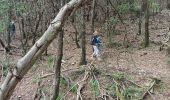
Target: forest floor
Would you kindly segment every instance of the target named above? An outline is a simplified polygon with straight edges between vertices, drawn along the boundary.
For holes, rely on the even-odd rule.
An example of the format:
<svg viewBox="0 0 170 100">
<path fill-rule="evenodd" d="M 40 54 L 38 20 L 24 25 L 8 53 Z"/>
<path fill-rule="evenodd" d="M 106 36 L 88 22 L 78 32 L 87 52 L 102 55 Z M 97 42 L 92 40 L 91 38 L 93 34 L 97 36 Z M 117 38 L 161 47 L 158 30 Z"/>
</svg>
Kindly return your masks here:
<svg viewBox="0 0 170 100">
<path fill-rule="evenodd" d="M 149 100 L 170 100 L 170 66 L 168 63 L 170 60 L 167 53 L 166 48 L 159 52 L 160 44 L 151 43 L 149 47 L 143 49 L 141 44 L 144 39 L 143 34 L 140 36 L 136 36 L 137 31 L 138 33 L 137 21 L 133 23 L 130 21 L 126 21 L 127 25 L 126 25 L 128 32 L 127 36 L 129 48 L 124 48 L 123 46 L 119 46 L 115 45 L 116 47 L 111 48 L 107 48 L 106 39 L 105 34 L 102 38 L 103 40 L 102 55 L 102 61 L 95 60 L 94 62 L 91 58 L 92 50 L 91 45 L 87 42 L 87 61 L 89 66 L 93 62 L 93 68 L 96 68 L 96 73 L 98 72 L 99 74 L 95 74 L 102 89 L 103 88 L 108 87 L 111 83 L 109 79 L 103 73 L 107 74 L 112 75 L 112 74 L 117 75 L 117 78 L 122 77 L 122 76 L 128 80 L 130 80 L 137 84 L 145 90 L 149 87 L 152 80 L 156 78 L 161 80 L 159 87 L 154 89 L 153 93 L 144 99 Z M 57 40 L 53 40 L 55 41 L 48 47 L 48 56 L 42 56 L 24 77 L 21 81 L 17 86 L 11 100 L 15 100 L 19 97 L 22 100 L 33 100 L 38 91 L 41 91 L 40 95 L 48 100 L 52 92 L 53 86 L 53 75 L 54 71 L 52 66 L 53 64 L 53 57 L 57 54 L 56 49 Z M 77 49 L 75 44 L 70 36 L 74 36 L 72 28 L 69 26 L 66 27 L 64 42 L 64 53 L 62 67 L 62 76 L 66 79 L 61 81 L 61 92 L 60 94 L 62 98 L 65 98 L 65 100 L 75 100 L 76 96 L 76 90 L 71 90 L 68 84 L 72 83 L 76 84 L 77 82 L 81 81 L 84 76 L 84 70 L 89 70 L 85 68 L 78 66 L 81 54 L 81 49 Z M 168 33 L 170 22 L 170 10 L 163 10 L 163 11 L 150 20 L 150 39 L 153 41 L 161 41 L 165 33 Z M 13 40 L 12 45 L 15 45 L 12 50 L 12 55 L 10 55 L 10 65 L 13 66 L 21 56 L 22 54 L 20 49 L 16 48 L 20 46 L 19 38 L 21 38 L 17 32 L 17 37 Z M 85 100 L 93 100 L 94 95 L 91 91 L 90 85 L 86 85 L 83 89 L 82 95 Z M 119 34 L 113 37 L 113 41 L 114 39 L 115 44 L 121 44 L 123 40 L 124 35 L 122 33 L 122 25 L 118 25 L 116 29 L 118 30 Z M 0 61 L 5 64 L 4 56 L 4 52 L 0 50 Z M 90 39 L 90 35 L 87 35 L 87 41 Z M 87 84 L 92 80 L 89 77 Z M 139 100 L 137 99 L 129 99 L 132 100 Z M 70 90 L 73 92 L 67 92 Z M 102 100 L 101 98 L 96 100 Z M 40 85 L 37 83 L 40 82 Z M 3 77 L 1 81 L 2 83 Z"/>
</svg>

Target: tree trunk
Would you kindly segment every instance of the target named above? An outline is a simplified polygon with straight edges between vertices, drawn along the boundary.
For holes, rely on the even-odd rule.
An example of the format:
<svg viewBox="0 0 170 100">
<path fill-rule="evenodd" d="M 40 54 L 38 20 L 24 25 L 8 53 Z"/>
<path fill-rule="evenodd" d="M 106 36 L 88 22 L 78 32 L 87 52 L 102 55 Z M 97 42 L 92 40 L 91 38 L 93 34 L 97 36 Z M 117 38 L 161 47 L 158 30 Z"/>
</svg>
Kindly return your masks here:
<svg viewBox="0 0 170 100">
<path fill-rule="evenodd" d="M 145 47 L 148 47 L 149 45 L 149 5 L 148 0 L 147 0 L 143 3 L 145 3 Z"/>
<path fill-rule="evenodd" d="M 93 0 L 91 13 L 91 24 L 90 22 L 91 26 L 91 33 L 95 32 L 94 31 L 94 20 L 95 12 L 96 4 L 96 0 Z"/>
<path fill-rule="evenodd" d="M 42 20 L 43 12 L 37 12 L 38 19 L 37 19 L 35 24 L 35 28 L 33 32 L 33 36 L 32 45 L 34 45 L 36 41 L 37 33 L 38 28 L 40 24 L 41 18 Z"/>
<path fill-rule="evenodd" d="M 54 66 L 55 74 L 54 81 L 53 84 L 54 82 L 54 87 L 52 99 L 50 100 L 56 100 L 59 95 L 59 90 L 60 80 L 61 66 L 63 54 L 63 36 L 64 32 L 62 29 L 60 33 L 59 31 L 58 40 L 58 49 L 57 47 L 58 51 L 57 49 L 57 55 L 55 59 Z M 60 1 L 61 5 L 60 4 L 61 8 L 64 4 L 64 1 L 66 0 L 64 0 Z"/>
<path fill-rule="evenodd" d="M 54 39 L 57 35 L 63 25 L 65 21 L 71 13 L 77 9 L 79 7 L 83 5 L 89 1 L 91 0 L 71 0 L 70 2 L 63 7 L 61 9 L 58 14 L 55 18 L 51 23 L 50 25 L 43 35 L 32 47 L 27 53 L 27 54 L 18 61 L 16 66 L 15 66 L 13 70 L 9 70 L 6 78 L 2 84 L 1 87 L 0 96 L 0 100 L 9 100 L 15 88 L 18 83 L 19 82 L 20 82 L 23 77 L 33 65 L 35 62 L 41 55 L 49 45 Z"/>
<path fill-rule="evenodd" d="M 59 94 L 59 88 L 60 80 L 61 66 L 63 54 L 63 31 L 59 33 L 58 40 L 58 48 L 57 53 L 58 53 L 55 59 L 54 66 L 55 70 L 54 85 L 53 95 L 51 100 L 56 100 Z"/>
<path fill-rule="evenodd" d="M 7 33 L 7 47 L 10 52 L 11 45 L 10 47 L 11 40 L 11 36 L 9 35 L 11 35 L 9 31 Z"/>
<path fill-rule="evenodd" d="M 109 3 L 111 3 L 111 1 L 107 0 L 106 1 L 107 6 L 106 9 L 106 31 L 109 44 L 110 42 L 111 44 L 112 40 L 110 29 L 109 20 L 110 16 L 109 11 Z M 113 6 L 112 5 L 112 7 L 113 7 Z"/>
<path fill-rule="evenodd" d="M 76 27 L 75 22 L 74 15 L 72 15 L 71 18 L 71 22 L 73 27 L 75 31 L 75 41 L 77 48 L 80 48 L 80 46 L 78 42 L 79 42 L 78 35 L 78 31 Z"/>
<path fill-rule="evenodd" d="M 85 14 L 84 16 L 85 12 L 85 8 L 83 6 L 81 9 L 82 16 L 81 14 L 82 18 L 82 20 L 81 25 L 82 23 L 81 27 L 82 25 L 82 29 L 81 33 L 82 31 L 81 35 L 82 33 L 81 42 L 81 56 L 80 65 L 86 65 L 87 61 L 86 63 L 86 38 L 85 33 L 86 35 L 85 28 Z"/>
<path fill-rule="evenodd" d="M 9 49 L 6 47 L 4 43 L 1 39 L 0 37 L 0 42 L 1 46 L 5 49 L 6 53 L 9 53 Z"/>
<path fill-rule="evenodd" d="M 140 10 L 139 13 L 139 18 L 138 27 L 139 27 L 138 31 L 138 35 L 141 35 L 142 31 L 142 10 Z"/>
</svg>

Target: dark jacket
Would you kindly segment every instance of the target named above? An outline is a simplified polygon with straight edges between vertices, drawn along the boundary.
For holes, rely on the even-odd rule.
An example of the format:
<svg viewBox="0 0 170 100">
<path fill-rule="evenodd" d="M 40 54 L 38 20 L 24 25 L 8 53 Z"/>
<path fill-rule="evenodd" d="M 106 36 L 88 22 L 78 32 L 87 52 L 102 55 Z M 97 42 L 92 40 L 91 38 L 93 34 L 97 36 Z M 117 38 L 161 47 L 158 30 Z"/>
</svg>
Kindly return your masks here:
<svg viewBox="0 0 170 100">
<path fill-rule="evenodd" d="M 94 34 L 91 38 L 91 45 L 96 45 L 96 46 L 100 45 L 101 41 L 99 36 L 95 35 Z"/>
</svg>

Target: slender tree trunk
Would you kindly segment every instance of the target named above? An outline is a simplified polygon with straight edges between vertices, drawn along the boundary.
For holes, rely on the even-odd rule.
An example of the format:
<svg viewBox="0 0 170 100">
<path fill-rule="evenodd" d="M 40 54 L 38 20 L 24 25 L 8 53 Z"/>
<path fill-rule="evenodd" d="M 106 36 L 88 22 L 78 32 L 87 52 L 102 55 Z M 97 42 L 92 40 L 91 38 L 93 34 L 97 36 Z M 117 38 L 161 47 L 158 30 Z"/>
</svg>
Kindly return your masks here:
<svg viewBox="0 0 170 100">
<path fill-rule="evenodd" d="M 82 23 L 81 27 L 82 25 L 82 29 L 81 33 L 82 31 L 81 35 L 82 33 L 81 42 L 81 56 L 80 65 L 86 65 L 87 61 L 86 63 L 86 38 L 85 33 L 86 35 L 85 28 L 85 14 L 84 16 L 85 12 L 85 8 L 83 6 L 81 9 L 82 16 L 81 14 L 82 18 L 82 20 L 81 25 Z"/>
<path fill-rule="evenodd" d="M 58 53 L 55 59 L 54 66 L 55 70 L 54 85 L 53 95 L 51 100 L 56 100 L 59 94 L 59 88 L 60 80 L 61 66 L 63 54 L 63 31 L 59 33 L 58 40 L 58 48 L 57 53 Z"/>
<path fill-rule="evenodd" d="M 140 10 L 139 13 L 139 17 L 138 28 L 139 26 L 138 31 L 138 35 L 141 35 L 142 31 L 142 10 Z"/>
<path fill-rule="evenodd" d="M 71 21 L 72 25 L 75 30 L 75 41 L 77 48 L 80 48 L 80 46 L 78 42 L 79 42 L 78 35 L 78 31 L 75 24 L 75 16 L 73 14 L 71 17 Z"/>
<path fill-rule="evenodd" d="M 54 80 L 53 84 L 54 82 L 54 87 L 52 99 L 50 100 L 56 100 L 59 95 L 59 90 L 60 80 L 61 66 L 63 54 L 63 36 L 64 32 L 62 28 L 61 32 L 59 32 L 58 37 L 58 46 L 57 55 L 55 59 L 54 65 L 55 75 Z M 61 2 L 60 0 L 60 5 L 61 3 L 60 7 L 62 7 L 64 5 L 64 1 L 66 0 L 62 0 Z"/>
<path fill-rule="evenodd" d="M 33 36 L 32 45 L 34 45 L 36 41 L 38 28 L 40 24 L 41 18 L 42 20 L 43 12 L 38 12 L 37 14 L 38 18 L 35 24 L 35 28 L 33 32 Z"/>
<path fill-rule="evenodd" d="M 23 77 L 29 70 L 34 64 L 36 61 L 50 44 L 55 38 L 58 34 L 58 33 L 63 25 L 65 21 L 68 17 L 74 10 L 75 12 L 77 8 L 81 6 L 90 1 L 91 0 L 71 0 L 70 2 L 60 9 L 59 13 L 58 14 L 55 18 L 51 23 L 50 25 L 43 35 L 32 47 L 27 53 L 26 55 L 19 60 L 18 60 L 17 64 L 14 68 L 13 70 L 9 70 L 7 75 L 5 79 L 0 88 L 1 89 L 0 94 L 0 100 L 9 100 L 15 88 L 18 83 L 19 82 L 20 82 Z"/>
<path fill-rule="evenodd" d="M 106 0 L 107 7 L 106 8 L 106 27 L 107 33 L 106 31 L 108 40 L 109 43 L 113 42 L 112 41 L 112 39 L 110 31 L 109 20 L 110 16 L 109 11 L 109 3 L 112 1 Z"/>
<path fill-rule="evenodd" d="M 145 3 L 145 47 L 148 47 L 149 45 L 149 5 L 148 0 L 146 0 Z"/>
<path fill-rule="evenodd" d="M 94 31 L 94 22 L 95 12 L 96 4 L 96 0 L 93 0 L 91 13 L 91 24 L 90 22 L 91 26 L 91 33 L 95 32 Z"/>
<path fill-rule="evenodd" d="M 8 32 L 7 37 L 7 47 L 10 51 L 10 47 L 11 39 L 10 32 Z"/>
</svg>

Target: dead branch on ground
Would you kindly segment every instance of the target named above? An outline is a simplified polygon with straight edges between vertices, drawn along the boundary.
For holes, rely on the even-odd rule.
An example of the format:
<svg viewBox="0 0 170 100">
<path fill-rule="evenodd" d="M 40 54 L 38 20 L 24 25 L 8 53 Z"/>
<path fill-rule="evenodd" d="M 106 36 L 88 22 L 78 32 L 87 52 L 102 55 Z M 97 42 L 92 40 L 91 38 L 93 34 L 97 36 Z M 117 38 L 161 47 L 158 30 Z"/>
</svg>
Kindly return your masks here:
<svg viewBox="0 0 170 100">
<path fill-rule="evenodd" d="M 82 89 L 86 83 L 86 82 L 89 77 L 89 73 L 90 72 L 86 71 L 83 79 L 79 82 L 78 83 L 77 95 L 76 100 L 83 100 L 81 93 Z"/>
<path fill-rule="evenodd" d="M 144 99 L 147 95 L 150 95 L 153 98 L 152 93 L 151 93 L 151 90 L 154 90 L 154 88 L 157 84 L 159 84 L 161 80 L 158 79 L 157 78 L 152 78 L 151 84 L 150 87 L 146 90 L 146 92 L 144 92 L 144 94 L 142 95 L 142 99 Z M 153 92 L 153 91 L 152 92 Z M 153 99 L 154 100 L 154 99 Z"/>
</svg>

